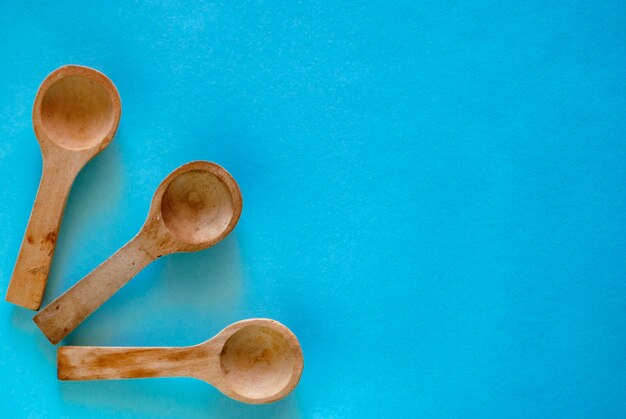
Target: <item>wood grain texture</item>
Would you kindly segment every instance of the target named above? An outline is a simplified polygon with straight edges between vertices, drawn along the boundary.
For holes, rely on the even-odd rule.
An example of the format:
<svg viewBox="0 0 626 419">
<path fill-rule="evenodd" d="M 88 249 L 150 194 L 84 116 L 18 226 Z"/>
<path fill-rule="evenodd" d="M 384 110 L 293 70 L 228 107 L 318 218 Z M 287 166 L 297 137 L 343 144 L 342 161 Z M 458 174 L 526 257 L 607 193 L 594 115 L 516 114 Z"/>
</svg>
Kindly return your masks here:
<svg viewBox="0 0 626 419">
<path fill-rule="evenodd" d="M 42 176 L 31 214 L 7 292 L 6 301 L 34 310 L 39 309 L 43 296 L 68 195 L 75 178 L 84 165 L 110 143 L 117 129 L 121 113 L 121 104 L 118 92 L 113 84 L 107 77 L 93 69 L 77 66 L 65 66 L 56 70 L 47 77 L 38 90 L 33 109 L 33 127 L 42 152 L 43 164 Z"/>
<path fill-rule="evenodd" d="M 157 258 L 170 253 L 196 251 L 210 247 L 228 235 L 236 225 L 242 211 L 242 198 L 237 184 L 227 171 L 215 163 L 203 161 L 187 163 L 174 171 L 160 184 L 155 193 L 146 222 L 135 238 L 97 268 L 34 316 L 34 321 L 50 341 L 56 344 L 73 330 L 142 269 Z"/>
<path fill-rule="evenodd" d="M 63 380 L 91 380 L 162 377 L 188 377 L 202 380 L 214 386 L 229 397 L 248 403 L 269 403 L 283 398 L 295 388 L 301 376 L 304 364 L 302 350 L 296 336 L 284 325 L 269 319 L 249 319 L 232 324 L 210 339 L 200 344 L 186 347 L 156 347 L 148 348 L 128 347 L 59 347 L 58 352 L 58 379 Z"/>
<path fill-rule="evenodd" d="M 144 236 L 137 236 L 124 246 L 84 278 L 42 310 L 34 318 L 35 322 L 52 343 L 58 342 L 120 289 L 142 269 L 154 260 L 153 256 L 147 252 L 143 242 Z"/>
<path fill-rule="evenodd" d="M 173 377 L 189 377 L 199 368 L 204 369 L 211 354 L 203 347 L 154 347 L 150 348 L 130 347 L 105 347 L 70 346 L 58 348 L 58 379 L 63 380 L 96 380 L 136 378 Z"/>
</svg>

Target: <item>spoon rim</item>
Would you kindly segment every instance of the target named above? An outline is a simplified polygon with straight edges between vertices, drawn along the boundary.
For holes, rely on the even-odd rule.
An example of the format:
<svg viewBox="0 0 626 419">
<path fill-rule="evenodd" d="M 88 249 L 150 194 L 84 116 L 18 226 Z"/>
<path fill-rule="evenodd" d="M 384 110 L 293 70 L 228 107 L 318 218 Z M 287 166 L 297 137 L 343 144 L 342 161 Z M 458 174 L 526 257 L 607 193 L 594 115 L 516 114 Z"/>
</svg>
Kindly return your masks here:
<svg viewBox="0 0 626 419">
<path fill-rule="evenodd" d="M 241 192 L 237 183 L 230 173 L 220 165 L 213 162 L 202 160 L 196 160 L 184 164 L 178 167 L 169 174 L 166 177 L 159 185 L 154 195 L 151 206 L 149 218 L 155 217 L 160 220 L 162 226 L 169 236 L 176 240 L 183 248 L 184 251 L 190 251 L 206 249 L 216 244 L 224 239 L 234 228 L 240 219 L 243 203 Z M 189 241 L 177 234 L 165 223 L 161 207 L 163 198 L 170 184 L 178 177 L 190 172 L 208 172 L 215 176 L 221 183 L 225 185 L 229 193 L 231 199 L 232 211 L 229 222 L 225 228 L 216 236 L 208 240 L 201 242 L 195 242 Z"/>
<path fill-rule="evenodd" d="M 32 120 L 36 138 L 41 145 L 51 145 L 65 151 L 74 153 L 93 152 L 97 153 L 107 147 L 113 139 L 118 128 L 121 117 L 121 99 L 118 90 L 112 81 L 103 73 L 90 67 L 73 64 L 69 64 L 58 68 L 47 75 L 39 87 L 36 94 L 32 112 Z M 75 148 L 64 146 L 50 137 L 44 127 L 42 116 L 42 104 L 47 92 L 55 83 L 64 78 L 73 77 L 84 77 L 93 80 L 103 88 L 107 94 L 112 106 L 112 122 L 104 136 L 92 145 L 84 147 Z"/>
</svg>

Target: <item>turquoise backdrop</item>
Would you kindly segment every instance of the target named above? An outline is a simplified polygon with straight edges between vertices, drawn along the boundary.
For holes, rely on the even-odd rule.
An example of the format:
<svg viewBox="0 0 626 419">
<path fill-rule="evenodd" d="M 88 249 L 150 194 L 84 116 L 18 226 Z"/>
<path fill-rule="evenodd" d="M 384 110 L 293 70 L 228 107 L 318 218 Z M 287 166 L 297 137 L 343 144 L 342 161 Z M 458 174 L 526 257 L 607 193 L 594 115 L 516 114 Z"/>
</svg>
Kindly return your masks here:
<svg viewBox="0 0 626 419">
<path fill-rule="evenodd" d="M 70 194 L 44 303 L 59 295 L 129 240 L 143 224 L 154 189 L 170 171 L 189 160 L 206 159 L 222 164 L 239 181 L 245 202 L 240 224 L 224 242 L 204 252 L 166 256 L 147 268 L 62 343 L 76 345 L 189 345 L 205 340 L 232 322 L 251 317 L 273 317 L 294 330 L 304 348 L 305 370 L 297 390 L 282 402 L 255 407 L 232 401 L 202 382 L 184 379 L 60 383 L 56 378 L 55 350 L 32 323 L 33 312 L 0 301 L 0 417 L 82 417 L 477 418 L 613 418 L 626 416 L 626 7 L 624 1 L 434 1 L 135 1 L 1 2 L 0 20 L 0 291 L 7 287 L 39 181 L 42 161 L 31 123 L 31 109 L 38 85 L 49 72 L 66 63 L 84 64 L 103 71 L 118 86 L 124 107 L 115 142 L 81 171 Z"/>
</svg>

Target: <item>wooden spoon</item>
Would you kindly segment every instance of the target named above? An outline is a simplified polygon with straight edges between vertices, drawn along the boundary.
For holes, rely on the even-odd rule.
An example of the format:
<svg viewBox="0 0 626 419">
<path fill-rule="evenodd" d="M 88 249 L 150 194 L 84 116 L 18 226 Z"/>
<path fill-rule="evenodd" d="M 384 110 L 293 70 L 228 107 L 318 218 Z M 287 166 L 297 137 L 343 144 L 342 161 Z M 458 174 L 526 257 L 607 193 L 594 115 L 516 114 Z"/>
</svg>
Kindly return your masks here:
<svg viewBox="0 0 626 419">
<path fill-rule="evenodd" d="M 37 93 L 33 109 L 33 124 L 36 137 L 40 145 L 43 161 L 42 177 L 32 211 L 6 296 L 6 301 L 34 310 L 39 309 L 42 300 L 64 210 L 68 195 L 75 178 L 88 161 L 105 148 L 111 141 L 117 129 L 121 114 L 121 104 L 119 95 L 113 83 L 103 74 L 90 68 L 72 65 L 59 68 L 46 77 Z"/>
<path fill-rule="evenodd" d="M 242 200 L 238 185 L 226 170 L 217 164 L 204 161 L 196 161 L 181 166 L 168 175 L 155 192 L 146 222 L 134 238 L 84 278 L 43 309 L 34 317 L 34 321 L 52 343 L 56 344 L 106 301 L 142 269 L 154 260 L 166 254 L 197 251 L 212 246 L 228 235 L 235 226 L 241 214 Z"/>
<path fill-rule="evenodd" d="M 269 403 L 283 398 L 295 388 L 299 381 L 303 368 L 303 357 L 300 345 L 295 335 L 285 326 L 273 320 L 265 319 L 249 319 L 232 324 L 211 339 L 195 346 L 183 347 L 161 347 L 143 348 L 66 346 L 58 348 L 58 380 L 91 380 L 162 377 L 185 377 L 196 378 L 209 383 L 231 398 L 248 403 Z"/>
</svg>

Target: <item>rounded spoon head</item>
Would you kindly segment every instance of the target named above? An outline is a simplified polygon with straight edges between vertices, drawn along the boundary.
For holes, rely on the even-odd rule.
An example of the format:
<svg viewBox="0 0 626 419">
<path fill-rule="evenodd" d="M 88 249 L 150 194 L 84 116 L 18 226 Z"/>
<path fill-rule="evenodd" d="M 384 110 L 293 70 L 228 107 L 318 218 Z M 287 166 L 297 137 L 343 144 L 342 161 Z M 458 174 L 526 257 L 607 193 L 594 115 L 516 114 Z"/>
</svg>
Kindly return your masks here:
<svg viewBox="0 0 626 419">
<path fill-rule="evenodd" d="M 159 186 L 154 196 L 145 229 L 150 230 L 154 225 L 150 220 L 161 221 L 158 226 L 159 230 L 164 231 L 171 240 L 165 240 L 164 245 L 172 247 L 164 251 L 196 251 L 212 246 L 228 235 L 238 222 L 242 208 L 242 197 L 237 183 L 227 171 L 217 164 L 205 161 L 196 161 L 185 164 L 173 171 Z"/>
<path fill-rule="evenodd" d="M 91 150 L 94 155 L 110 143 L 117 129 L 121 114 L 121 103 L 119 94 L 113 83 L 103 74 L 91 68 L 73 65 L 60 67 L 48 75 L 39 88 L 33 108 L 33 124 L 36 136 L 43 148 L 52 144 L 64 150 L 76 152 L 80 151 Z"/>
<path fill-rule="evenodd" d="M 218 383 L 214 383 L 220 390 L 230 397 L 243 402 L 256 404 L 273 402 L 283 398 L 291 392 L 299 382 L 303 369 L 304 362 L 301 347 L 295 335 L 285 326 L 276 321 L 269 319 L 249 319 L 232 324 L 208 342 L 218 340 L 223 343 L 219 356 L 221 377 Z"/>
</svg>

